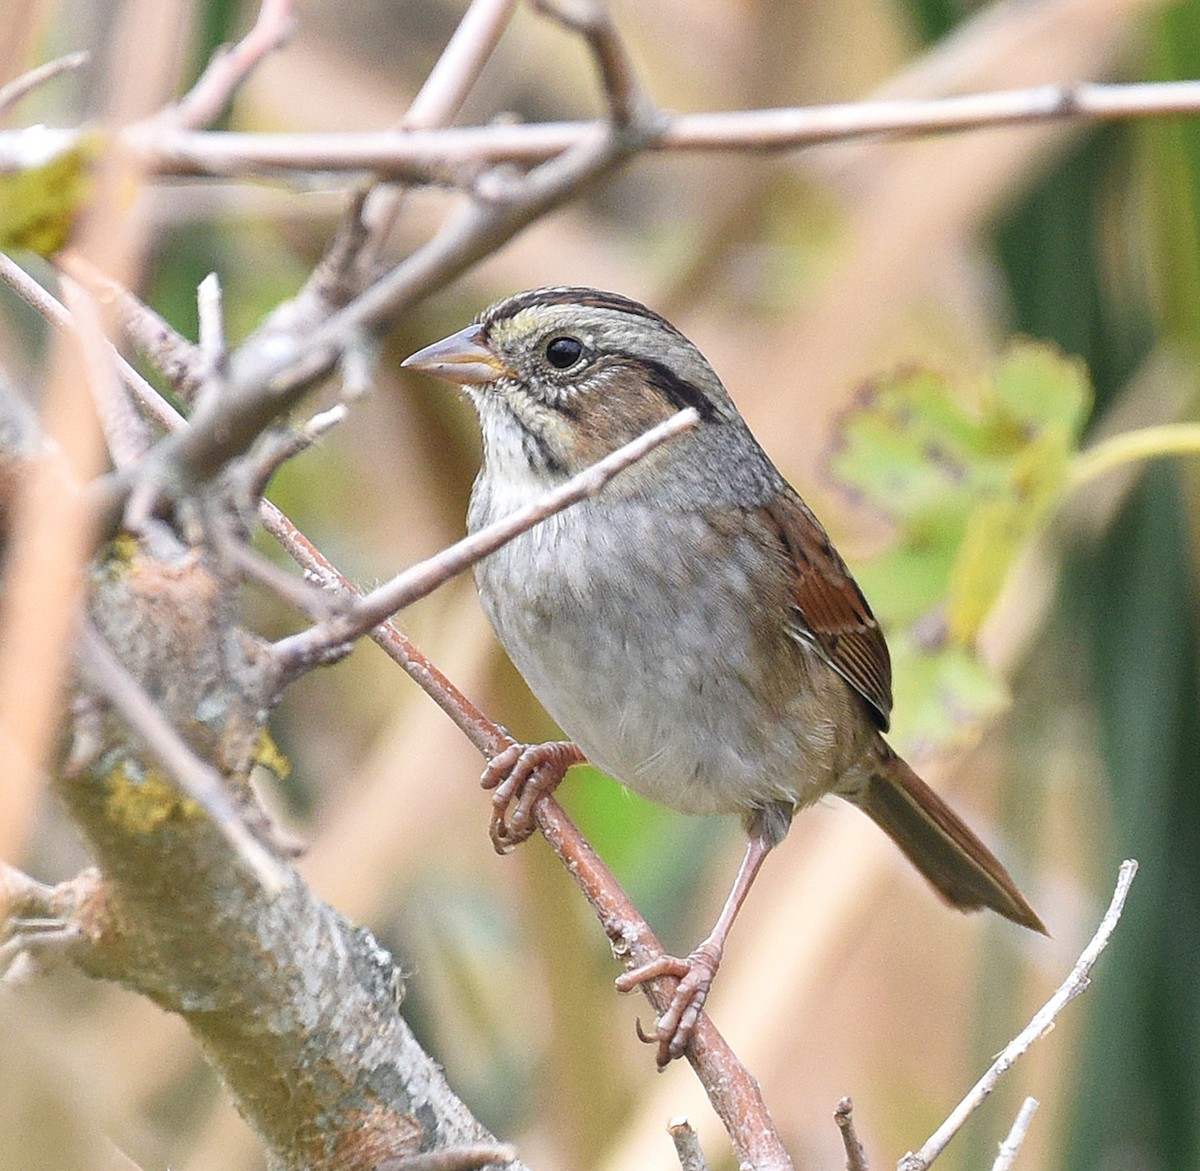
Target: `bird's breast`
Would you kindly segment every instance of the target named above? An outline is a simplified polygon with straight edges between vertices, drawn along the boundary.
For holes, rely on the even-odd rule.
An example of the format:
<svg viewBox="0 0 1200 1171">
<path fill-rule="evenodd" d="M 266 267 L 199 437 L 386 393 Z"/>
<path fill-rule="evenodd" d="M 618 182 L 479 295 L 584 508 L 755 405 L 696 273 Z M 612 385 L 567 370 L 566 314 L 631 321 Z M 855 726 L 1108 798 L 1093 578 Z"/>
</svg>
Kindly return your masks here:
<svg viewBox="0 0 1200 1171">
<path fill-rule="evenodd" d="M 666 509 L 657 501 L 606 498 L 602 495 L 546 520 L 480 563 L 475 570 L 481 601 L 499 639 L 539 700 L 595 765 L 650 799 L 689 813 L 740 812 L 775 799 L 807 803 L 836 784 L 837 721 L 842 712 L 826 710 L 824 682 L 833 673 L 784 631 L 789 618 L 784 570 L 747 533 L 714 526 L 701 510 Z M 469 525 L 474 529 L 521 506 L 538 493 L 523 485 L 480 478 L 472 502 Z M 846 700 L 839 680 L 832 694 Z"/>
</svg>

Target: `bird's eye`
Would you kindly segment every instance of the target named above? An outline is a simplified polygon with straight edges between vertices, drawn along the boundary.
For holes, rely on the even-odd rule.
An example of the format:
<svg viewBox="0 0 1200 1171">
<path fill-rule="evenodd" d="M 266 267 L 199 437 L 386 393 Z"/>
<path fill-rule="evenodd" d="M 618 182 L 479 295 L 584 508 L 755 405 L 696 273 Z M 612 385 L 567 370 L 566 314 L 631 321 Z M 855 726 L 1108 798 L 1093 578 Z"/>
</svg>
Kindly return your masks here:
<svg viewBox="0 0 1200 1171">
<path fill-rule="evenodd" d="M 583 351 L 583 345 L 578 339 L 568 336 L 560 336 L 554 338 L 547 343 L 545 351 L 546 358 L 550 365 L 559 370 L 565 370 L 577 362 Z"/>
</svg>

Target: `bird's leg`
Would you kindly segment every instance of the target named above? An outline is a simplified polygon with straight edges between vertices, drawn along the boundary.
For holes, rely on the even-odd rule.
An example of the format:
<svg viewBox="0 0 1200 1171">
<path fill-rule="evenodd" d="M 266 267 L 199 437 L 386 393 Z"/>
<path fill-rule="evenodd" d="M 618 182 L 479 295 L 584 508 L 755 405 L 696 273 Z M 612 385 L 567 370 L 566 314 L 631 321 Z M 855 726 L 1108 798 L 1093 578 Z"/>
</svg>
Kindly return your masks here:
<svg viewBox="0 0 1200 1171">
<path fill-rule="evenodd" d="M 734 921 L 764 860 L 776 841 L 769 834 L 754 832 L 751 836 L 735 881 L 712 931 L 686 959 L 664 955 L 618 977 L 615 983 L 618 991 L 627 992 L 647 981 L 669 976 L 679 980 L 667 1011 L 660 1016 L 653 1036 L 643 1038 L 658 1045 L 657 1064 L 661 1070 L 672 1060 L 683 1055 L 694 1031 L 722 958 L 727 937 Z"/>
<path fill-rule="evenodd" d="M 489 824 L 489 834 L 497 853 L 505 854 L 530 836 L 535 828 L 533 810 L 541 798 L 553 792 L 569 768 L 586 760 L 582 752 L 573 742 L 550 742 L 534 745 L 512 744 L 491 759 L 481 778 L 482 788 L 492 791 L 492 812 Z"/>
</svg>

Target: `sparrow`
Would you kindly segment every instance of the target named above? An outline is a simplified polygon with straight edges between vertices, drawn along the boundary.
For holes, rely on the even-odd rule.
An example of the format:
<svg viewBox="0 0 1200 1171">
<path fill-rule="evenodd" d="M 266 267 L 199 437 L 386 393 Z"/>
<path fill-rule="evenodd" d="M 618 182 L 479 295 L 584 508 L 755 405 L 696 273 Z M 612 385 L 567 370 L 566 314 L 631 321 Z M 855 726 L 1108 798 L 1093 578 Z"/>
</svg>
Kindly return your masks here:
<svg viewBox="0 0 1200 1171">
<path fill-rule="evenodd" d="M 892 701 L 890 652 L 871 608 L 819 521 L 757 442 L 714 370 L 691 340 L 654 311 L 624 296 L 583 287 L 549 287 L 518 293 L 487 308 L 470 326 L 409 356 L 402 365 L 459 384 L 476 410 L 482 431 L 483 459 L 466 518 L 471 532 L 522 507 L 685 407 L 695 408 L 700 422 L 623 472 L 598 495 L 541 522 L 477 564 L 474 574 L 483 608 L 515 667 L 573 743 L 514 747 L 491 761 L 483 783 L 497 791 L 491 832 L 498 848 L 508 848 L 533 830 L 532 807 L 572 764 L 584 759 L 650 800 L 690 814 L 738 813 L 750 839 L 740 869 L 713 930 L 685 959 L 664 955 L 618 978 L 620 991 L 668 976 L 679 982 L 654 1034 L 660 1067 L 685 1053 L 723 955 L 730 928 L 767 854 L 784 839 L 795 813 L 832 793 L 871 816 L 948 903 L 966 912 L 988 907 L 1017 924 L 1045 934 L 1045 927 L 993 853 L 886 742 Z"/>
</svg>

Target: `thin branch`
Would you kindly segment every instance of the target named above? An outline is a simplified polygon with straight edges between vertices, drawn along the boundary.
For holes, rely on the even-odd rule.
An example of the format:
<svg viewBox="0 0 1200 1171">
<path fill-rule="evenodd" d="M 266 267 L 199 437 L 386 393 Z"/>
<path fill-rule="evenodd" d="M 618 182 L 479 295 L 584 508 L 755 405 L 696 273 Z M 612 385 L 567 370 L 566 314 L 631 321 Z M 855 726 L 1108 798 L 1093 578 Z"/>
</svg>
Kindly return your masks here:
<svg viewBox="0 0 1200 1171">
<path fill-rule="evenodd" d="M 221 115 L 237 89 L 263 58 L 286 42 L 296 25 L 291 0 L 263 0 L 253 28 L 236 45 L 219 48 L 193 87 L 178 103 L 157 116 L 156 120 L 165 120 L 178 126 L 192 128 L 209 125 Z"/>
<path fill-rule="evenodd" d="M 447 126 L 457 115 L 508 25 L 518 0 L 473 0 L 470 6 L 399 124 L 398 129 L 409 131 Z M 376 185 L 363 193 L 345 213 L 366 228 L 366 236 L 353 260 L 362 283 L 366 283 L 380 259 L 386 241 L 400 213 L 404 193 L 402 189 Z"/>
<path fill-rule="evenodd" d="M 90 684 L 100 692 L 184 794 L 207 812 L 215 824 L 268 892 L 281 890 L 286 881 L 281 866 L 254 836 L 229 795 L 225 781 L 216 769 L 196 756 L 137 681 L 125 668 L 104 639 L 84 622 L 79 633 L 79 668 Z"/>
<path fill-rule="evenodd" d="M 16 78 L 0 88 L 0 115 L 6 114 L 13 106 L 34 90 L 64 73 L 77 70 L 85 65 L 90 59 L 90 54 L 86 51 L 77 51 L 69 54 L 35 68 Z"/>
<path fill-rule="evenodd" d="M 1109 906 L 1095 934 L 1083 951 L 1068 977 L 1019 1034 L 1004 1048 L 988 1070 L 919 1151 L 907 1153 L 899 1162 L 897 1171 L 925 1171 L 962 1127 L 966 1120 L 988 1097 L 1005 1072 L 1040 1038 L 1051 1030 L 1060 1011 L 1089 986 L 1091 969 L 1105 948 L 1120 918 L 1130 886 L 1137 871 L 1137 861 L 1127 860 L 1121 864 L 1115 889 Z"/>
<path fill-rule="evenodd" d="M 517 0 L 473 0 L 439 58 L 410 105 L 401 122 L 401 130 L 412 130 L 439 127 L 448 124 L 458 113 L 498 43 L 516 7 Z"/>
<path fill-rule="evenodd" d="M 62 284 L 66 307 L 79 338 L 89 386 L 105 437 L 107 447 L 115 467 L 128 468 L 140 462 L 152 445 L 153 438 L 145 420 L 135 409 L 127 388 L 120 377 L 116 362 L 116 352 L 106 337 L 98 305 L 90 293 L 71 278 L 64 276 Z"/>
<path fill-rule="evenodd" d="M 7 254 L 0 253 L 0 278 L 54 327 L 65 332 L 75 330 L 75 324 L 68 309 L 10 258 Z M 122 381 L 146 416 L 168 430 L 178 428 L 183 422 L 183 418 L 107 341 Z M 72 263 L 69 270 L 78 279 L 76 266 Z M 137 302 L 130 294 L 126 294 L 127 302 Z"/>
<path fill-rule="evenodd" d="M 687 1057 L 728 1135 L 740 1162 L 759 1171 L 790 1171 L 792 1164 L 755 1081 L 709 1019 L 702 1015 Z M 627 967 L 635 967 L 662 953 L 661 945 L 617 881 L 552 796 L 537 804 L 533 813 L 541 831 L 594 910 L 617 955 Z M 485 715 L 389 621 L 372 630 L 371 638 L 428 694 L 485 757 L 490 759 L 514 743 L 506 731 Z M 351 584 L 275 506 L 264 500 L 260 510 L 264 525 L 304 570 L 306 576 L 351 599 L 357 596 Z M 641 986 L 657 1013 L 667 1010 L 673 991 L 673 982 L 665 980 Z"/>
<path fill-rule="evenodd" d="M 997 1157 L 992 1166 L 992 1171 L 1011 1171 L 1026 1136 L 1033 1116 L 1039 1104 L 1038 1100 L 1032 1097 L 1027 1097 L 1021 1107 L 1005 1140 L 1000 1146 Z"/>
<path fill-rule="evenodd" d="M 604 0 L 534 0 L 536 9 L 578 33 L 585 39 L 599 70 L 611 121 L 617 126 L 627 126 L 650 114 L 652 107 L 637 78 L 628 54 Z"/>
<path fill-rule="evenodd" d="M 114 310 L 116 326 L 146 356 L 184 402 L 190 402 L 196 393 L 203 370 L 198 346 L 175 329 L 156 311 L 122 285 L 112 279 L 75 251 L 68 248 L 55 255 L 55 266 L 91 291 L 96 298 Z M 168 429 L 171 425 L 130 385 L 142 411 Z M 153 397 L 161 402 L 161 397 L 154 391 Z"/>
<path fill-rule="evenodd" d="M 857 1135 L 853 1119 L 853 1103 L 849 1096 L 841 1098 L 834 1111 L 834 1120 L 841 1134 L 846 1156 L 846 1171 L 869 1171 L 869 1166 L 864 1149 Z"/>
<path fill-rule="evenodd" d="M 389 582 L 361 598 L 345 613 L 275 643 L 275 656 L 281 669 L 288 675 L 322 662 L 402 609 L 421 598 L 532 527 L 576 503 L 601 491 L 612 478 L 678 434 L 694 428 L 700 419 L 694 409 L 688 407 L 519 510 L 458 541 L 440 553 L 399 574 Z"/>
<path fill-rule="evenodd" d="M 681 1171 L 708 1171 L 708 1166 L 699 1141 L 699 1136 L 686 1117 L 678 1117 L 670 1121 L 667 1128 L 674 1144 Z"/>
<path fill-rule="evenodd" d="M 377 1166 L 376 1171 L 470 1171 L 490 1165 L 503 1165 L 515 1162 L 518 1157 L 514 1148 L 507 1145 L 485 1145 L 478 1145 L 446 1147 L 385 1160 Z"/>
<path fill-rule="evenodd" d="M 221 284 L 218 275 L 211 271 L 200 282 L 197 288 L 198 342 L 206 382 L 214 392 L 219 391 L 219 382 L 227 372 L 229 355 L 226 342 Z"/>
<path fill-rule="evenodd" d="M 1200 112 L 1200 81 L 1059 84 L 923 100 L 886 100 L 818 106 L 673 115 L 661 114 L 661 132 L 642 148 L 666 152 L 729 151 L 779 151 L 864 138 L 890 138 L 1059 121 L 1097 122 L 1192 114 Z M 444 177 L 447 166 L 508 161 L 529 164 L 545 161 L 601 134 L 605 124 L 592 121 L 497 125 L 350 134 L 248 134 L 163 130 L 151 135 L 138 135 L 134 144 L 150 169 L 163 173 L 220 176 L 301 171 L 373 173 L 377 177 L 421 181 L 435 172 Z M 0 132 L 0 168 L 21 155 L 19 132 Z"/>
</svg>

